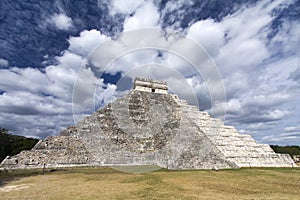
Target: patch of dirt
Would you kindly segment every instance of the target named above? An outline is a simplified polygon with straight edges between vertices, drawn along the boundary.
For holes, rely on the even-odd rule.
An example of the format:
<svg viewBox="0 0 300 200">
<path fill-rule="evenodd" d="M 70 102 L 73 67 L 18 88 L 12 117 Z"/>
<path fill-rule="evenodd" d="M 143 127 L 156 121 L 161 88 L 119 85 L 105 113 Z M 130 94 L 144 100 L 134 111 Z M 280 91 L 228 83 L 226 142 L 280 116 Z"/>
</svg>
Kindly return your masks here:
<svg viewBox="0 0 300 200">
<path fill-rule="evenodd" d="M 20 190 L 29 188 L 30 185 L 26 184 L 23 184 L 19 185 L 5 186 L 0 188 L 0 192 L 10 192 L 16 190 Z"/>
</svg>

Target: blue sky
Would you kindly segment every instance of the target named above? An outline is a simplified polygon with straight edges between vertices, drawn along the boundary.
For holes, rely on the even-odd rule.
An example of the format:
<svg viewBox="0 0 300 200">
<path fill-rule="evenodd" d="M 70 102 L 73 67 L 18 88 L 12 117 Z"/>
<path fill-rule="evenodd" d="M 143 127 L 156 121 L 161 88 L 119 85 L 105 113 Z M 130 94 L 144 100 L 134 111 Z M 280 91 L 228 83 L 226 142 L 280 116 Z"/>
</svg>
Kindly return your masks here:
<svg viewBox="0 0 300 200">
<path fill-rule="evenodd" d="M 182 1 L 150 1 L 140 0 L 124 1 L 120 0 L 106 1 L 82 1 L 75 3 L 67 1 L 11 1 L 5 0 L 0 2 L 0 126 L 7 128 L 13 133 L 26 136 L 43 138 L 55 134 L 86 115 L 127 93 L 135 76 L 141 76 L 168 81 L 171 92 L 176 93 L 182 98 L 217 117 L 225 119 L 226 124 L 235 126 L 241 133 L 251 134 L 259 143 L 300 145 L 300 97 L 299 93 L 300 81 L 300 2 L 295 0 L 238 1 Z"/>
</svg>

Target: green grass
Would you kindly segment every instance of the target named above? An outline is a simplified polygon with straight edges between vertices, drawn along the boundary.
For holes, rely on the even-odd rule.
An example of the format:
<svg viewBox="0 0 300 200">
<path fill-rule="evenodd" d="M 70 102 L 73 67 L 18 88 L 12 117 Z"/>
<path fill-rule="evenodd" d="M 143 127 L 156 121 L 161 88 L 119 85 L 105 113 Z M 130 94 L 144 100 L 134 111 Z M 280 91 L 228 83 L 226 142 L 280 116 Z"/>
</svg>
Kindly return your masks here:
<svg viewBox="0 0 300 200">
<path fill-rule="evenodd" d="M 140 173 L 129 173 L 118 171 L 114 169 L 106 167 L 101 167 L 95 168 L 92 167 L 88 168 L 69 168 L 50 171 L 49 169 L 43 176 L 41 170 L 31 170 L 11 172 L 0 172 L 0 178 L 4 184 L 0 185 L 0 199 L 70 199 L 74 200 L 79 199 L 300 199 L 300 169 L 282 168 L 246 168 L 235 170 L 226 170 L 212 171 L 206 170 L 172 171 L 162 169 L 154 172 Z"/>
</svg>

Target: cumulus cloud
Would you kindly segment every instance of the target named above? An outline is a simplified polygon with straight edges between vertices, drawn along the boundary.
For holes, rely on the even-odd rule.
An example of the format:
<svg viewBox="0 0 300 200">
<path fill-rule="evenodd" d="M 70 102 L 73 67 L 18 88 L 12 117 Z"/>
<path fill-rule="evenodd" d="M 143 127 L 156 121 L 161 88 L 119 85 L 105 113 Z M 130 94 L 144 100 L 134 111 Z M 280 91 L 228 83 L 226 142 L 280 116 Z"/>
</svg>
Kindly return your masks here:
<svg viewBox="0 0 300 200">
<path fill-rule="evenodd" d="M 14 68 L 6 69 L 0 69 L 1 76 L 0 83 L 0 89 L 3 91 L 11 92 L 18 91 L 27 91 L 35 93 L 42 93 L 42 92 L 46 93 L 49 91 L 47 87 L 50 83 L 46 75 L 39 70 L 38 69 L 28 68 L 23 68 L 12 67 Z M 45 84 L 40 84 L 43 83 Z"/>
<path fill-rule="evenodd" d="M 70 29 L 73 25 L 72 23 L 72 19 L 64 14 L 62 13 L 58 14 L 55 14 L 52 16 L 51 17 L 48 21 L 50 23 L 54 25 L 57 29 L 66 31 Z"/>
<path fill-rule="evenodd" d="M 124 27 L 124 31 L 128 31 L 136 29 L 141 28 L 158 27 L 159 25 L 160 13 L 159 15 L 158 8 L 151 2 L 147 2 L 137 9 L 134 15 L 126 18 L 124 24 L 123 29 Z"/>
<path fill-rule="evenodd" d="M 9 64 L 7 60 L 0 58 L 0 68 L 4 68 L 8 67 Z"/>
<path fill-rule="evenodd" d="M 130 14 L 136 11 L 137 8 L 141 6 L 141 5 L 145 3 L 145 0 L 133 0 L 129 1 L 117 0 L 113 0 L 112 3 L 111 7 L 113 7 L 110 10 L 110 14 L 114 15 L 115 14 L 119 13 L 124 14 Z"/>
<path fill-rule="evenodd" d="M 68 49 L 72 52 L 82 56 L 84 57 L 88 55 L 89 52 L 102 43 L 109 39 L 106 35 L 101 34 L 101 32 L 97 30 L 94 29 L 89 31 L 85 30 L 80 33 L 80 36 L 76 37 L 70 37 L 69 41 L 68 39 L 70 45 Z"/>
<path fill-rule="evenodd" d="M 25 135 L 33 135 L 43 137 L 47 134 L 52 135 L 68 125 L 72 125 L 73 108 L 75 108 L 75 112 L 83 112 L 85 113 L 94 111 L 94 99 L 84 98 L 87 96 L 93 96 L 95 85 L 102 87 L 106 86 L 94 74 L 91 69 L 86 67 L 87 62 L 84 56 L 96 45 L 102 42 L 101 41 L 106 39 L 106 36 L 101 35 L 99 31 L 92 30 L 83 32 L 77 37 L 71 37 L 69 40 L 70 45 L 68 49 L 63 52 L 60 56 L 55 57 L 56 64 L 47 66 L 42 70 L 35 68 L 19 68 L 15 67 L 7 69 L 0 69 L 2 77 L 0 80 L 0 90 L 4 91 L 0 96 L 0 110 L 1 116 L 8 115 L 10 119 L 14 118 L 18 125 L 24 129 L 10 127 L 14 126 L 6 119 L 1 122 L 1 126 L 6 127 L 15 132 L 19 132 Z M 55 130 L 46 130 L 49 126 L 41 124 L 37 125 L 34 121 L 38 118 L 45 118 L 41 116 L 53 116 L 52 120 L 48 117 L 51 123 L 64 115 L 65 122 L 59 122 L 59 127 L 55 127 Z M 21 118 L 32 119 L 27 125 L 18 121 L 23 119 Z M 30 131 L 29 127 L 33 128 L 33 133 L 29 133 Z M 74 85 L 79 85 L 74 92 Z M 89 40 L 92 36 L 93 43 Z M 107 97 L 103 97 L 107 102 Z M 101 92 L 105 92 L 104 88 Z"/>
<path fill-rule="evenodd" d="M 116 85 L 112 84 L 108 84 L 105 89 L 102 87 L 97 87 L 96 94 L 96 99 L 97 107 L 102 107 L 113 101 L 119 96 L 118 93 L 120 93 L 116 91 L 117 87 Z"/>
<path fill-rule="evenodd" d="M 20 92 L 13 92 L 5 93 L 0 96 L 0 108 L 1 112 L 23 115 L 30 115 L 45 114 L 49 115 L 56 114 L 63 114 L 70 113 L 69 109 L 71 104 L 63 101 L 63 100 L 55 98 L 51 96 L 46 97 L 42 95 L 38 95 L 33 93 L 28 92 L 24 92 L 18 91 Z"/>
<path fill-rule="evenodd" d="M 188 36 L 195 40 L 197 42 L 204 47 L 211 57 L 215 56 L 219 53 L 219 49 L 223 46 L 224 42 L 225 30 L 223 30 L 223 28 L 220 23 L 215 23 L 212 19 L 209 19 L 205 20 L 199 21 L 191 25 L 191 26 L 188 31 Z"/>
<path fill-rule="evenodd" d="M 272 19 L 269 13 L 269 8 L 273 5 L 265 4 L 261 2 L 256 6 L 251 7 L 244 10 L 239 11 L 232 15 L 225 17 L 218 25 L 223 27 L 225 38 L 224 36 L 224 41 L 225 45 L 220 48 L 220 52 L 216 59 L 216 62 L 221 64 L 219 66 L 223 72 L 230 73 L 234 70 L 238 70 L 253 69 L 253 67 L 261 63 L 264 59 L 268 58 L 269 54 L 268 50 L 266 46 L 267 35 L 269 31 L 271 31 L 268 27 Z"/>
</svg>

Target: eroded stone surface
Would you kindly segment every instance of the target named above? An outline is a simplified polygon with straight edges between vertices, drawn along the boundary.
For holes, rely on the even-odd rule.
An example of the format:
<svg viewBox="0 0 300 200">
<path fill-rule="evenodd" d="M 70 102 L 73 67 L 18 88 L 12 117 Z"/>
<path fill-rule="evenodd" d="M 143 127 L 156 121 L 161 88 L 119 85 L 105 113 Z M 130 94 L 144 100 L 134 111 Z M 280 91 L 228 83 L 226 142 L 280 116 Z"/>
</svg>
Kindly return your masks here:
<svg viewBox="0 0 300 200">
<path fill-rule="evenodd" d="M 8 157 L 1 163 L 1 167 L 20 168 L 28 168 L 41 167 L 45 164 L 52 167 L 63 166 L 80 166 L 84 165 L 93 166 L 120 165 L 156 165 L 171 169 L 212 169 L 248 167 L 295 167 L 296 165 L 289 155 L 277 154 L 271 149 L 269 145 L 259 144 L 249 135 L 240 134 L 234 127 L 224 125 L 221 120 L 210 117 L 208 113 L 199 111 L 197 107 L 187 104 L 185 100 L 181 100 L 175 95 L 167 94 L 167 87 L 166 82 L 137 78 L 134 84 L 134 89 L 128 94 L 85 118 L 77 124 L 62 131 L 59 136 L 51 136 L 40 142 L 30 151 L 23 151 L 16 156 Z"/>
</svg>

